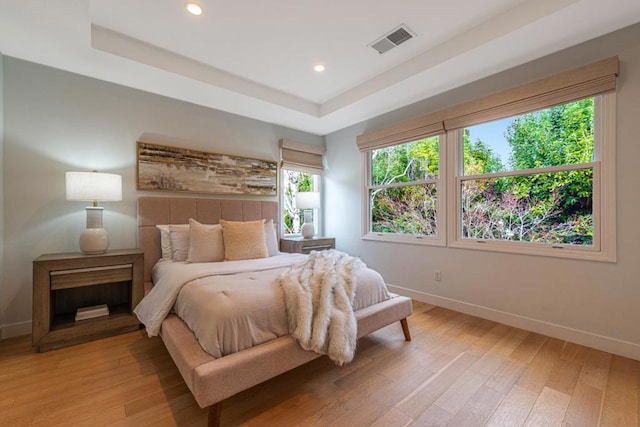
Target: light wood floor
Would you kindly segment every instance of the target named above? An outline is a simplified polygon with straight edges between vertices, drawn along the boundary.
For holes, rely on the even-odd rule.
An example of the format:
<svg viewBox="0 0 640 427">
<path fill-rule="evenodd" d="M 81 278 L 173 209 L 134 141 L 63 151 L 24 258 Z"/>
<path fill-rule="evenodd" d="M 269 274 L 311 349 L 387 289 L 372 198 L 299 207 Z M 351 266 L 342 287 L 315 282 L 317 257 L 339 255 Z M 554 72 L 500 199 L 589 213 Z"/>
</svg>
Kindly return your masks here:
<svg viewBox="0 0 640 427">
<path fill-rule="evenodd" d="M 358 354 L 354 362 L 344 368 L 336 367 L 327 358 L 321 358 L 226 400 L 223 405 L 222 424 L 226 426 L 246 425 L 259 426 L 482 426 L 638 426 L 640 362 L 425 304 L 415 303 L 415 314 L 409 320 L 413 341 L 405 343 L 399 323 L 383 329 L 360 341 Z M 197 406 L 160 340 L 148 338 L 140 331 L 40 354 L 31 349 L 28 336 L 0 341 L 0 426 L 138 426 L 205 425 L 207 412 Z"/>
</svg>

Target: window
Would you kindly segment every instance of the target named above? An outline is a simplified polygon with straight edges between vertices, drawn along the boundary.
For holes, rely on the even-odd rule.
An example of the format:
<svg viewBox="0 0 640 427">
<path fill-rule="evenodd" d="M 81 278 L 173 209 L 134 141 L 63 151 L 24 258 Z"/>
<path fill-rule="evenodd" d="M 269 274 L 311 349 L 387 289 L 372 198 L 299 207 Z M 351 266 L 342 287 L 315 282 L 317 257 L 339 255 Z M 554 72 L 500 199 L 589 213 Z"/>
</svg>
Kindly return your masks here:
<svg viewBox="0 0 640 427">
<path fill-rule="evenodd" d="M 303 211 L 295 207 L 295 199 L 298 192 L 320 191 L 319 186 L 320 182 L 319 175 L 310 173 L 301 172 L 285 169 L 281 169 L 282 187 L 281 185 L 283 195 L 282 206 L 282 214 L 283 234 L 290 235 L 300 234 L 303 222 Z M 313 209 L 313 222 L 316 228 L 316 233 L 318 233 L 319 218 L 318 209 Z"/>
<path fill-rule="evenodd" d="M 368 199 L 368 238 L 374 239 L 381 238 L 419 243 L 426 241 L 432 243 L 443 243 L 442 234 L 439 230 L 439 214 L 441 202 L 439 197 L 440 185 L 440 136 L 434 136 L 409 142 L 367 151 L 368 177 L 367 193 Z"/>
<path fill-rule="evenodd" d="M 447 245 L 452 247 L 608 261 L 616 260 L 615 199 L 615 88 L 619 66 L 618 59 L 614 57 L 436 112 L 387 128 L 360 135 L 357 142 L 365 160 L 364 239 Z"/>
<path fill-rule="evenodd" d="M 561 249 L 572 251 L 585 250 L 594 251 L 600 249 L 600 229 L 598 219 L 600 196 L 602 132 L 595 127 L 602 122 L 595 117 L 602 115 L 601 97 L 592 97 L 517 116 L 472 126 L 457 130 L 454 134 L 462 162 L 456 177 L 457 215 L 456 241 L 474 244 L 520 242 L 529 244 L 524 250 L 531 249 L 540 252 Z M 518 251 L 518 246 L 504 245 L 505 250 Z"/>
<path fill-rule="evenodd" d="M 298 192 L 320 192 L 321 175 L 324 169 L 324 161 L 323 156 L 325 151 L 324 147 L 299 142 L 285 139 L 280 140 L 281 172 L 281 230 L 284 235 L 295 235 L 301 233 L 301 228 L 304 222 L 303 211 L 296 208 L 295 200 Z M 321 220 L 318 209 L 314 209 L 312 217 L 316 235 L 320 233 L 321 227 Z"/>
</svg>

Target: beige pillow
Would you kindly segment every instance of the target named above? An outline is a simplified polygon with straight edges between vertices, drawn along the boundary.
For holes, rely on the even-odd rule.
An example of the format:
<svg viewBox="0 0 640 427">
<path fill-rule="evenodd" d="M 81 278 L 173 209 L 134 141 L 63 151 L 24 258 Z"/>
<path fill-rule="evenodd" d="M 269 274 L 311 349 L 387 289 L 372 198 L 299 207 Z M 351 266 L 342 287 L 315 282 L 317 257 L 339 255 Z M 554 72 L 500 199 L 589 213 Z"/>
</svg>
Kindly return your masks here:
<svg viewBox="0 0 640 427">
<path fill-rule="evenodd" d="M 192 263 L 215 262 L 224 261 L 225 255 L 222 228 L 220 225 L 205 225 L 189 218 L 190 230 L 190 236 L 188 253 L 186 261 Z"/>
<path fill-rule="evenodd" d="M 169 227 L 171 244 L 172 246 L 172 258 L 174 262 L 181 262 L 186 260 L 189 248 L 189 236 L 190 232 L 189 228 L 179 225 L 170 225 Z"/>
<path fill-rule="evenodd" d="M 264 222 L 265 241 L 267 248 L 269 257 L 274 256 L 279 254 L 279 248 L 276 229 L 275 231 L 275 226 L 272 219 Z"/>
<path fill-rule="evenodd" d="M 223 237 L 225 252 L 225 260 L 238 260 L 262 258 L 268 257 L 269 255 L 265 240 L 264 225 L 264 220 L 240 222 L 220 220 L 223 232 Z"/>
</svg>

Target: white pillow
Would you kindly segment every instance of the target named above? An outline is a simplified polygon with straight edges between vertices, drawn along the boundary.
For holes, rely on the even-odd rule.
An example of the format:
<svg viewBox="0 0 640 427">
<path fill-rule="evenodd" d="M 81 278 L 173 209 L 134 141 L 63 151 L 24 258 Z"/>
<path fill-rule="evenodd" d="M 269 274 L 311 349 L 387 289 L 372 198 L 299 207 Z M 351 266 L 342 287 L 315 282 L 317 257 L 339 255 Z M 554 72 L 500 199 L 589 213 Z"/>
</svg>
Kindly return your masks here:
<svg viewBox="0 0 640 427">
<path fill-rule="evenodd" d="M 186 261 L 191 263 L 214 262 L 224 261 L 225 255 L 222 228 L 219 224 L 213 225 L 208 225 L 202 224 L 192 219 L 189 219 L 190 228 L 189 247 Z"/>
<path fill-rule="evenodd" d="M 162 260 L 173 260 L 173 254 L 171 240 L 170 231 L 169 229 L 170 225 L 155 225 L 160 230 L 161 236 L 161 244 Z M 185 230 L 189 230 L 189 224 L 182 224 L 180 225 L 171 225 L 176 228 L 181 227 Z"/>
<path fill-rule="evenodd" d="M 272 219 L 264 222 L 264 227 L 265 241 L 267 248 L 269 256 L 270 257 L 280 254 L 278 242 L 277 233 L 275 229 L 275 225 Z"/>
<path fill-rule="evenodd" d="M 172 248 L 172 260 L 175 262 L 182 262 L 186 260 L 188 254 L 189 246 L 189 235 L 190 233 L 189 226 L 184 227 L 184 225 L 170 225 L 169 227 L 171 244 Z"/>
</svg>

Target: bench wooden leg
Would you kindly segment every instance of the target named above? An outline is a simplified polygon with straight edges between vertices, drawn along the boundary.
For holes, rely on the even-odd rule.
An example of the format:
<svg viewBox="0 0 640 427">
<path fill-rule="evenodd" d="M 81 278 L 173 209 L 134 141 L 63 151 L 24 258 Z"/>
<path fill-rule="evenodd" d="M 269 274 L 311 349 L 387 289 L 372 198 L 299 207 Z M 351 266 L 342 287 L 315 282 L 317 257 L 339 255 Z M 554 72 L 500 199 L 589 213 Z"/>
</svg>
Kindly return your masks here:
<svg viewBox="0 0 640 427">
<path fill-rule="evenodd" d="M 410 332 L 408 325 L 407 319 L 405 318 L 403 319 L 400 320 L 400 321 L 404 335 L 406 341 L 411 341 L 411 337 Z"/>
<path fill-rule="evenodd" d="M 219 427 L 220 423 L 221 417 L 222 402 L 217 402 L 219 403 L 214 404 L 209 407 L 208 416 L 208 427 Z"/>
</svg>

